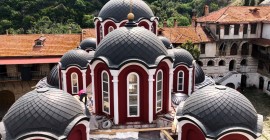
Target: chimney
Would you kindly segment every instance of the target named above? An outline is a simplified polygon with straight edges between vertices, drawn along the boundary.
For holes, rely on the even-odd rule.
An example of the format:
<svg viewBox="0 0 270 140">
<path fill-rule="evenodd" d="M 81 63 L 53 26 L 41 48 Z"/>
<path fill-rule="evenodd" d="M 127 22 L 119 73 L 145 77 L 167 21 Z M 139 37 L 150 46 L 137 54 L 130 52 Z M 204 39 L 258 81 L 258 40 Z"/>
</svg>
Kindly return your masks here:
<svg viewBox="0 0 270 140">
<path fill-rule="evenodd" d="M 7 29 L 6 31 L 6 35 L 9 35 L 9 33 Z"/>
<path fill-rule="evenodd" d="M 192 14 L 192 26 L 195 27 L 196 27 L 197 13 L 197 12 L 194 8 L 192 11 L 193 16 Z"/>
<path fill-rule="evenodd" d="M 174 19 L 174 27 L 178 27 L 178 24 L 176 19 Z"/>
<path fill-rule="evenodd" d="M 210 15 L 209 14 L 209 7 L 210 6 L 206 5 L 204 7 L 204 16 Z"/>
<path fill-rule="evenodd" d="M 165 18 L 163 22 L 163 27 L 167 27 L 167 20 Z"/>
</svg>

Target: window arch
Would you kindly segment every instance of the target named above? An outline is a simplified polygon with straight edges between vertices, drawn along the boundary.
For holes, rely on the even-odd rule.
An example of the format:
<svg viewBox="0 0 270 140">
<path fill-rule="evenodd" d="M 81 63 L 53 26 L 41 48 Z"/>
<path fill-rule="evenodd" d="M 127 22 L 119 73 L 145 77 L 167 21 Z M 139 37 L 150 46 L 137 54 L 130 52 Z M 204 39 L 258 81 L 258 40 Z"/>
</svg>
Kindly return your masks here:
<svg viewBox="0 0 270 140">
<path fill-rule="evenodd" d="M 127 78 L 127 95 L 128 93 L 127 100 L 127 116 L 130 117 L 136 117 L 140 116 L 140 100 L 139 102 L 140 97 L 139 90 L 140 92 L 139 81 L 139 75 L 137 73 L 133 72 L 129 74 Z"/>
<path fill-rule="evenodd" d="M 226 48 L 228 46 L 224 43 L 222 43 L 219 47 L 219 55 L 221 56 L 225 56 L 226 54 Z"/>
<path fill-rule="evenodd" d="M 230 51 L 230 55 L 237 55 L 237 49 L 238 47 L 236 43 L 234 43 L 231 48 Z"/>
<path fill-rule="evenodd" d="M 209 60 L 207 64 L 207 66 L 214 66 L 214 61 L 213 60 Z"/>
<path fill-rule="evenodd" d="M 112 32 L 114 29 L 111 25 L 108 29 L 108 33 Z"/>
<path fill-rule="evenodd" d="M 246 66 L 247 64 L 247 60 L 245 59 L 243 59 L 240 63 L 241 66 Z"/>
<path fill-rule="evenodd" d="M 162 88 L 163 84 L 163 71 L 161 70 L 159 70 L 156 75 L 156 113 L 160 112 L 162 110 L 162 106 L 163 102 L 162 103 L 163 99 L 163 86 Z"/>
<path fill-rule="evenodd" d="M 101 77 L 102 81 L 102 111 L 107 114 L 110 114 L 110 95 L 109 76 L 107 72 L 108 71 L 103 71 L 101 76 L 103 77 Z"/>
<path fill-rule="evenodd" d="M 219 62 L 219 66 L 225 66 L 226 64 L 224 60 L 220 60 Z"/>
<path fill-rule="evenodd" d="M 79 88 L 78 78 L 78 74 L 74 72 L 71 74 L 71 82 L 72 90 L 72 94 L 78 94 Z"/>
<path fill-rule="evenodd" d="M 184 89 L 184 72 L 183 71 L 179 71 L 177 77 L 178 75 L 178 80 L 177 85 L 178 83 L 177 87 L 178 92 L 179 91 L 183 91 Z"/>
<path fill-rule="evenodd" d="M 198 65 L 202 67 L 203 66 L 203 62 L 201 61 L 196 62 L 198 63 Z"/>
<path fill-rule="evenodd" d="M 244 55 L 249 55 L 249 42 L 248 44 L 247 42 L 243 44 L 242 47 L 241 54 Z"/>
</svg>

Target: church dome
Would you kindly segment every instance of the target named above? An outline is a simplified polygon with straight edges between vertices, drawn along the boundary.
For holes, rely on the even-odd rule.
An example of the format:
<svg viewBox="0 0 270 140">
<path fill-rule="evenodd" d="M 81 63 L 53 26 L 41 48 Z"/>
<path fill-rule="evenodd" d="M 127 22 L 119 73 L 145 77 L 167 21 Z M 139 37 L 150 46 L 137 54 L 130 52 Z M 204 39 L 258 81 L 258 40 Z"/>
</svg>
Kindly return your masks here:
<svg viewBox="0 0 270 140">
<path fill-rule="evenodd" d="M 67 93 L 61 90 L 52 88 L 39 88 L 28 93 L 23 96 L 16 101 L 11 107 L 3 119 L 3 123 L 4 123 L 7 134 L 7 139 L 19 139 L 23 135 L 33 132 L 43 132 L 51 134 L 59 137 L 63 135 L 67 128 L 75 119 L 80 117 L 84 118 L 87 117 L 83 114 L 83 110 L 80 104 L 74 97 Z"/>
<path fill-rule="evenodd" d="M 204 82 L 205 78 L 205 75 L 201 67 L 196 63 L 195 66 L 195 84 L 199 84 L 203 82 Z"/>
<path fill-rule="evenodd" d="M 116 22 L 120 22 L 127 19 L 127 15 L 130 11 L 130 0 L 110 0 L 105 4 L 99 13 L 98 17 L 102 18 L 102 20 L 111 19 L 112 19 Z M 135 15 L 135 19 L 133 20 L 137 21 L 142 18 L 146 18 L 149 19 L 152 17 L 154 17 L 154 15 L 151 9 L 150 8 L 144 1 L 140 0 L 133 0 L 132 3 L 132 11 L 134 14 Z"/>
<path fill-rule="evenodd" d="M 175 59 L 174 66 L 175 67 L 180 64 L 184 64 L 190 67 L 192 67 L 193 61 L 194 59 L 192 55 L 186 50 L 181 48 L 176 48 L 178 49 L 173 49 Z"/>
<path fill-rule="evenodd" d="M 142 27 L 122 27 L 111 32 L 101 41 L 95 53 L 94 58 L 106 58 L 109 67 L 114 68 L 119 68 L 123 64 L 129 61 L 137 61 L 141 62 L 149 67 L 153 67 L 157 66 L 158 61 L 160 57 L 164 57 L 168 55 L 167 50 L 163 44 L 157 36 L 150 31 Z M 139 1 L 141 0 L 136 0 Z"/>
<path fill-rule="evenodd" d="M 172 49 L 173 47 L 173 46 L 169 39 L 163 36 L 158 36 L 158 37 L 162 42 L 167 49 Z"/>
<path fill-rule="evenodd" d="M 51 86 L 58 88 L 59 88 L 59 79 L 58 75 L 59 71 L 58 69 L 58 65 L 55 65 L 51 70 L 47 77 L 47 83 Z"/>
<path fill-rule="evenodd" d="M 257 113 L 255 109 L 249 100 L 243 95 L 237 91 L 233 89 L 223 86 L 208 86 L 195 92 L 186 100 L 182 109 L 182 116 L 190 116 L 195 118 L 202 123 L 202 127 L 207 131 L 206 134 L 215 134 L 217 135 L 222 132 L 228 129 L 239 128 L 247 130 L 250 132 L 253 132 L 253 134 L 257 134 L 257 131 L 261 131 L 257 127 L 262 124 L 257 123 L 258 119 Z"/>
<path fill-rule="evenodd" d="M 95 50 L 96 48 L 96 39 L 94 38 L 87 38 L 85 39 L 81 42 L 79 46 L 81 48 L 79 49 L 86 50 Z"/>
<path fill-rule="evenodd" d="M 61 69 L 66 69 L 71 66 L 76 66 L 82 69 L 86 69 L 88 64 L 88 60 L 89 61 L 91 60 L 93 56 L 85 51 L 80 49 L 74 49 L 69 51 L 63 55 L 60 61 L 61 63 Z"/>
</svg>

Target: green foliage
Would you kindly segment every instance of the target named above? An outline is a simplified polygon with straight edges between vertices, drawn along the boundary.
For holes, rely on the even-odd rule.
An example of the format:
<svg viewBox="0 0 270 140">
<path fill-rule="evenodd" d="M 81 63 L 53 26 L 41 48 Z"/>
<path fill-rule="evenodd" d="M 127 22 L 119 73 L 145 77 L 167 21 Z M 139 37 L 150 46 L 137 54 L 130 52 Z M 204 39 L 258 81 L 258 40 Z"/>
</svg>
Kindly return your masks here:
<svg viewBox="0 0 270 140">
<path fill-rule="evenodd" d="M 187 42 L 181 45 L 180 47 L 186 50 L 191 53 L 191 54 L 195 60 L 199 60 L 200 51 L 198 47 L 198 46 L 193 44 L 192 41 L 187 41 Z"/>
<path fill-rule="evenodd" d="M 97 15 L 99 11 L 105 3 L 110 0 L 0 0 L 0 34 L 4 34 L 7 30 L 11 33 L 68 33 L 69 28 L 72 28 L 72 33 L 77 33 L 80 28 L 93 28 L 94 26 L 93 18 Z M 168 19 L 168 25 L 173 26 L 174 19 L 176 19 L 179 26 L 185 26 L 190 25 L 192 12 L 194 9 L 197 11 L 197 15 L 200 16 L 203 14 L 203 8 L 205 4 L 209 5 L 211 11 L 218 10 L 218 9 L 227 5 L 229 0 L 145 0 L 153 11 L 156 16 L 159 17 L 161 22 Z M 248 2 L 252 4 L 252 0 L 247 0 Z"/>
</svg>

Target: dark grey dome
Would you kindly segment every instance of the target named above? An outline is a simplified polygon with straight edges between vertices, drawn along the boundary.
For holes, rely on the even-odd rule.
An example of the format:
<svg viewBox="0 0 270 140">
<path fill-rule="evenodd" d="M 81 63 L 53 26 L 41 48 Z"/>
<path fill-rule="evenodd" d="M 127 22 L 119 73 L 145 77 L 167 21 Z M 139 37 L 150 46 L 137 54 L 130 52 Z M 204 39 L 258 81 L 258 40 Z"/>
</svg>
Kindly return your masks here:
<svg viewBox="0 0 270 140">
<path fill-rule="evenodd" d="M 81 48 L 79 49 L 86 50 L 95 50 L 96 48 L 96 39 L 94 38 L 87 38 L 85 39 L 81 42 L 79 46 Z"/>
<path fill-rule="evenodd" d="M 178 48 L 173 50 L 174 52 L 175 59 L 174 66 L 175 67 L 180 64 L 184 64 L 190 67 L 192 67 L 193 61 L 194 59 L 192 55 L 186 50 L 181 48 Z"/>
<path fill-rule="evenodd" d="M 204 82 L 205 78 L 205 75 L 201 67 L 196 63 L 195 66 L 195 84 L 199 84 L 203 82 Z"/>
<path fill-rule="evenodd" d="M 257 121 L 258 117 L 255 109 L 251 103 L 247 98 L 237 91 L 233 89 L 223 86 L 208 86 L 193 93 L 185 102 L 183 108 L 183 115 L 191 116 L 199 120 L 208 131 L 210 133 L 220 132 L 226 129 L 231 128 L 238 127 L 247 129 L 253 132 L 257 132 Z"/>
<path fill-rule="evenodd" d="M 173 47 L 173 46 L 169 39 L 163 36 L 158 36 L 158 37 L 162 42 L 167 49 L 172 49 Z"/>
<path fill-rule="evenodd" d="M 69 51 L 63 55 L 60 61 L 61 63 L 61 69 L 66 69 L 70 66 L 77 66 L 82 69 L 86 69 L 87 67 L 88 61 L 92 59 L 93 57 L 92 55 L 83 50 L 79 49 L 74 49 Z"/>
<path fill-rule="evenodd" d="M 58 75 L 59 71 L 58 69 L 58 65 L 55 65 L 51 70 L 47 77 L 47 83 L 51 86 L 58 88 L 59 88 L 59 79 Z"/>
<path fill-rule="evenodd" d="M 102 20 L 111 19 L 115 20 L 116 22 L 120 22 L 127 19 L 127 16 L 130 11 L 130 0 L 110 0 L 105 4 L 99 13 L 98 17 L 102 18 Z M 139 20 L 141 18 L 145 18 L 149 19 L 152 17 L 154 17 L 154 15 L 151 9 L 150 8 L 144 1 L 140 0 L 133 0 L 132 2 L 133 6 L 132 11 L 135 16 L 135 21 Z"/>
<path fill-rule="evenodd" d="M 108 61 L 108 63 L 109 67 L 113 68 L 117 68 L 122 64 L 128 61 L 133 60 L 139 61 L 144 63 L 145 64 L 150 67 L 155 66 L 157 65 L 156 61 L 158 57 L 163 56 L 167 56 L 167 51 L 165 47 L 158 37 L 150 31 L 142 27 L 123 27 L 113 31 L 104 38 L 100 43 L 95 53 L 95 58 L 100 58 L 105 57 Z"/>
<path fill-rule="evenodd" d="M 56 135 L 58 137 L 63 135 L 67 127 L 72 121 L 78 117 L 85 117 L 83 110 L 80 104 L 74 97 L 67 93 L 61 90 L 52 88 L 41 88 L 32 91 L 26 94 L 17 100 L 11 107 L 3 119 L 3 122 L 5 126 L 6 130 L 9 134 L 11 138 L 9 139 L 16 139 L 20 136 L 27 133 L 32 132 L 45 132 Z"/>
</svg>

